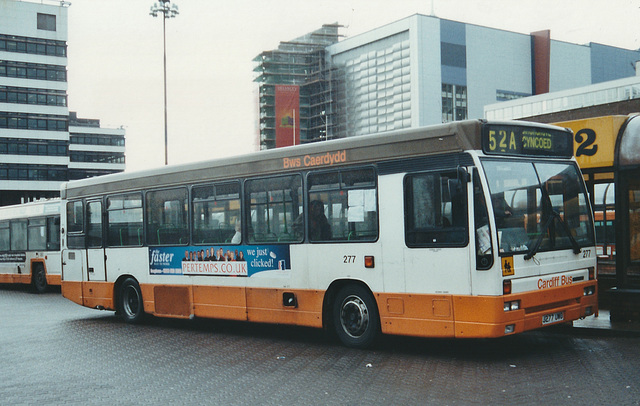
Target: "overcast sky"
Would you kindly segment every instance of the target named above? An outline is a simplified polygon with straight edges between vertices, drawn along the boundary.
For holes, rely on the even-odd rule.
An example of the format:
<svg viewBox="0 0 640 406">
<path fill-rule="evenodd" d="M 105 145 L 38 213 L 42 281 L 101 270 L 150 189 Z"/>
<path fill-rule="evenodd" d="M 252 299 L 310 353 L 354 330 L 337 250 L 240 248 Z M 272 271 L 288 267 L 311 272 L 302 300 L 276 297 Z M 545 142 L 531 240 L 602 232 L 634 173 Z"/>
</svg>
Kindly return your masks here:
<svg viewBox="0 0 640 406">
<path fill-rule="evenodd" d="M 319 28 L 324 24 L 336 22 L 345 26 L 343 33 L 350 37 L 418 13 L 428 15 L 432 13 L 441 18 L 522 33 L 551 29 L 551 39 L 581 44 L 593 42 L 630 49 L 640 49 L 640 0 L 338 0 L 334 1 L 310 0 L 175 0 L 180 12 L 176 19 L 167 20 L 167 60 L 169 163 L 175 164 L 241 154 L 257 150 L 257 86 L 254 79 L 252 59 L 263 51 L 277 48 L 279 42 L 293 39 Z M 124 127 L 126 132 L 127 171 L 157 167 L 164 165 L 164 148 L 162 38 L 162 19 L 148 15 L 152 0 L 71 0 L 69 11 L 68 69 L 69 109 L 77 112 L 80 118 L 99 118 L 103 127 Z"/>
</svg>

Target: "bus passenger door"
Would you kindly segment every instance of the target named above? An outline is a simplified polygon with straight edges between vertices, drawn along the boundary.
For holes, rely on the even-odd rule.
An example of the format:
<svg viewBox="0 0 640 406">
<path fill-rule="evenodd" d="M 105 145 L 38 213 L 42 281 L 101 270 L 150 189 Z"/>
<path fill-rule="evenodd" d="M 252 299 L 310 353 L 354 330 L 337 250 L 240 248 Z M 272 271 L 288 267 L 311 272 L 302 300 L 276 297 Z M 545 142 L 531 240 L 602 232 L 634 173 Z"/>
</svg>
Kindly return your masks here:
<svg viewBox="0 0 640 406">
<path fill-rule="evenodd" d="M 105 253 L 103 237 L 103 226 L 102 201 L 89 201 L 86 205 L 86 219 L 87 223 L 86 232 L 87 260 L 87 280 L 92 281 L 106 281 L 105 262 Z"/>
<path fill-rule="evenodd" d="M 86 259 L 84 225 L 84 206 L 82 200 L 67 202 L 66 209 L 61 210 L 61 245 L 63 248 L 61 252 L 62 260 L 62 296 L 77 303 L 83 306 L 82 282 L 86 281 Z"/>
</svg>

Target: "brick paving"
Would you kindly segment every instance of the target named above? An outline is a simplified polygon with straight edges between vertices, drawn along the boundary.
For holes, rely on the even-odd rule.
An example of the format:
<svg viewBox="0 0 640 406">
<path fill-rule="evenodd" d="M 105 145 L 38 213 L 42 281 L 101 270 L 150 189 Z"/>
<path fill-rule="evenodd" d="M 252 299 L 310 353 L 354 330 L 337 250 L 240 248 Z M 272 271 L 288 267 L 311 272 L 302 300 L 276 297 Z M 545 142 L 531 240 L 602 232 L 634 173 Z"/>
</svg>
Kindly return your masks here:
<svg viewBox="0 0 640 406">
<path fill-rule="evenodd" d="M 388 337 L 374 350 L 353 350 L 327 340 L 320 330 L 279 326 L 200 320 L 192 321 L 152 319 L 140 326 L 125 325 L 110 312 L 86 309 L 62 298 L 58 292 L 36 295 L 25 289 L 0 286 L 0 405 L 141 405 L 151 404 L 238 405 L 370 405 L 411 404 L 424 405 L 511 404 L 597 404 L 640 405 L 640 335 L 582 334 L 575 328 L 544 330 L 496 340 L 449 340 Z"/>
</svg>

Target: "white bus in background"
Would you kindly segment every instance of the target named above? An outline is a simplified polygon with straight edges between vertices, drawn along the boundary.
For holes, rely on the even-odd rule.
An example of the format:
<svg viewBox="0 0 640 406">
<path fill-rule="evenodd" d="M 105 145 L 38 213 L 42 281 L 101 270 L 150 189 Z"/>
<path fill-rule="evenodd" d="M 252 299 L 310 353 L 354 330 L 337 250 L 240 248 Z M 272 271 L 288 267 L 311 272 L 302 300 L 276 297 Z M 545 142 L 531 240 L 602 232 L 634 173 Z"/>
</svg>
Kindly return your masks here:
<svg viewBox="0 0 640 406">
<path fill-rule="evenodd" d="M 37 292 L 42 293 L 46 291 L 49 285 L 61 285 L 60 234 L 60 199 L 39 201 L 11 206 L 0 206 L 0 283 L 8 284 L 12 283 L 25 284 L 31 284 Z"/>
<path fill-rule="evenodd" d="M 538 123 L 467 121 L 296 146 L 218 160 L 73 181 L 62 185 L 63 263 L 62 296 L 90 308 L 114 310 L 129 322 L 139 322 L 145 314 L 179 318 L 203 317 L 319 327 L 334 332 L 346 346 L 369 347 L 381 333 L 429 337 L 499 337 L 581 318 L 597 313 L 596 260 L 593 219 L 581 174 L 573 156 L 571 131 Z"/>
</svg>

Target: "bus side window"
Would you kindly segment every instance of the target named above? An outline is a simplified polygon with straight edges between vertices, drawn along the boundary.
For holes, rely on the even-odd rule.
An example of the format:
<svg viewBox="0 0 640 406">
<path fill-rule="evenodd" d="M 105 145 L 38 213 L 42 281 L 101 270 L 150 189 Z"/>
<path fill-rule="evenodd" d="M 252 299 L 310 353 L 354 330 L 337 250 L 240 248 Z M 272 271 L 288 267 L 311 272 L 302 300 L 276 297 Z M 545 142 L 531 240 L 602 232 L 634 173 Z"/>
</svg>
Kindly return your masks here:
<svg viewBox="0 0 640 406">
<path fill-rule="evenodd" d="M 24 220 L 18 220 L 10 222 L 11 234 L 11 251 L 27 251 L 27 219 Z"/>
<path fill-rule="evenodd" d="M 465 183 L 460 180 L 456 171 L 445 171 L 414 174 L 406 175 L 404 183 L 405 211 L 405 238 L 407 246 L 412 247 L 449 246 L 464 246 L 468 243 L 467 195 Z"/>
<path fill-rule="evenodd" d="M 240 186 L 238 182 L 193 186 L 191 201 L 192 210 L 193 244 L 237 244 L 241 243 L 240 226 Z"/>
<path fill-rule="evenodd" d="M 60 216 L 54 217 L 47 217 L 47 249 L 50 250 L 56 251 L 60 249 Z"/>
<path fill-rule="evenodd" d="M 99 248 L 103 246 L 103 238 L 102 215 L 102 201 L 93 201 L 86 204 L 87 219 L 86 244 L 88 248 Z"/>
<path fill-rule="evenodd" d="M 45 250 L 47 247 L 46 240 L 47 236 L 46 233 L 46 218 L 39 218 L 35 219 L 28 219 L 28 227 L 27 231 L 28 249 L 31 250 Z"/>
<path fill-rule="evenodd" d="M 10 241 L 9 222 L 4 222 L 0 223 L 0 252 L 7 251 L 9 251 L 10 247 Z"/>
<path fill-rule="evenodd" d="M 248 241 L 262 243 L 283 243 L 302 242 L 302 235 L 296 232 L 296 226 L 295 222 L 299 217 L 302 211 L 302 177 L 297 175 L 247 180 L 245 190 L 245 202 L 247 213 L 251 213 L 248 226 Z"/>
<path fill-rule="evenodd" d="M 377 182 L 376 174 L 373 168 L 358 168 L 335 171 L 313 171 L 308 176 L 308 198 L 309 204 L 308 235 L 310 242 L 335 241 L 375 241 L 378 237 Z M 319 222 L 313 219 L 313 205 L 320 207 L 319 215 L 325 218 L 321 221 L 325 223 L 323 232 L 314 231 L 314 224 Z"/>
<path fill-rule="evenodd" d="M 491 240 L 491 236 L 487 206 L 483 189 L 477 169 L 473 169 L 474 213 L 475 232 L 476 242 L 476 268 L 480 270 L 485 270 L 490 268 L 493 263 L 493 256 Z"/>
<path fill-rule="evenodd" d="M 187 188 L 180 188 L 151 191 L 146 193 L 146 240 L 148 245 L 183 245 L 189 243 L 188 208 L 188 193 Z M 135 239 L 133 239 L 133 244 L 128 245 L 135 245 Z"/>
<path fill-rule="evenodd" d="M 109 246 L 139 246 L 144 243 L 142 234 L 143 226 L 142 195 L 139 193 L 130 193 L 132 194 L 111 196 L 107 197 L 107 218 L 108 224 L 107 241 Z"/>
<path fill-rule="evenodd" d="M 70 248 L 85 248 L 85 241 L 83 233 L 84 229 L 83 212 L 83 202 L 79 200 L 77 201 L 67 202 L 66 212 L 67 238 L 67 246 Z"/>
</svg>

